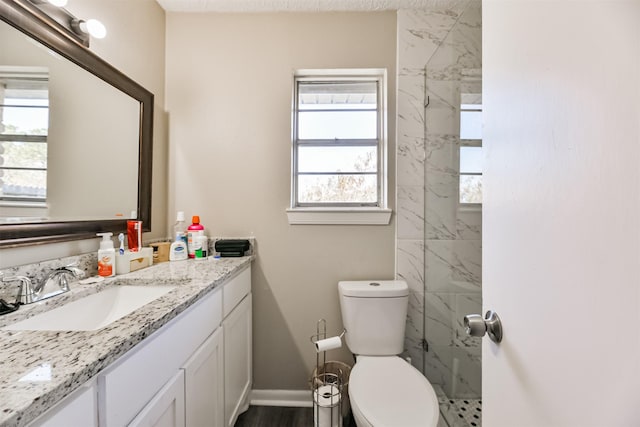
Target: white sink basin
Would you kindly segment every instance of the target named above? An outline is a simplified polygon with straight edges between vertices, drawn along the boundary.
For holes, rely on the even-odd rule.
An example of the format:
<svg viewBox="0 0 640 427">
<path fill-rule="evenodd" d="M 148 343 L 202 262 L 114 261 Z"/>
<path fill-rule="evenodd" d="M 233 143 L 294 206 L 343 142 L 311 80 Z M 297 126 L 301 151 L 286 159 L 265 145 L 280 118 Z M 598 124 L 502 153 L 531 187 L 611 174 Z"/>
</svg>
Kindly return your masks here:
<svg viewBox="0 0 640 427">
<path fill-rule="evenodd" d="M 51 310 L 4 327 L 3 330 L 29 330 L 52 331 L 90 331 L 102 328 L 169 292 L 176 287 L 170 286 L 113 286 L 95 294 L 90 295 Z"/>
</svg>

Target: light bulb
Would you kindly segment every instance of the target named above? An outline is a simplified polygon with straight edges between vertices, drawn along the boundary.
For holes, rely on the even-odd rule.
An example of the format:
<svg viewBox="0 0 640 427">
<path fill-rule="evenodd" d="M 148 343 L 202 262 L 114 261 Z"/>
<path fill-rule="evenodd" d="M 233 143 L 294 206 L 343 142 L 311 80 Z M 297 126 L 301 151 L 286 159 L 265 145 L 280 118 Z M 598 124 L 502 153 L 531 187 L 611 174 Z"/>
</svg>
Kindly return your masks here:
<svg viewBox="0 0 640 427">
<path fill-rule="evenodd" d="M 49 3 L 55 6 L 60 7 L 65 7 L 68 2 L 68 0 L 47 0 Z"/>
<path fill-rule="evenodd" d="M 100 39 L 106 37 L 106 29 L 104 25 L 99 21 L 95 19 L 88 19 L 90 20 L 80 22 L 79 26 L 82 31 L 89 34 L 93 37 Z"/>
</svg>

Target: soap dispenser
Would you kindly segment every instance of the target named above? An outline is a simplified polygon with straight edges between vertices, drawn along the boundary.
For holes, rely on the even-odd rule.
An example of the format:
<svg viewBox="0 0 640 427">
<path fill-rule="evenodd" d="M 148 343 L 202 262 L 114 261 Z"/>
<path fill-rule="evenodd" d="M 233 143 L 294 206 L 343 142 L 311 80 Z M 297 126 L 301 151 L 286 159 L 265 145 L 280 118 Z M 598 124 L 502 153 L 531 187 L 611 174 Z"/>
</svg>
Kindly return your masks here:
<svg viewBox="0 0 640 427">
<path fill-rule="evenodd" d="M 110 277 L 115 276 L 116 271 L 115 264 L 116 257 L 113 242 L 111 239 L 113 233 L 107 232 L 109 233 L 97 233 L 97 235 L 102 237 L 102 241 L 100 243 L 100 247 L 98 251 L 98 275 L 102 277 Z"/>
</svg>

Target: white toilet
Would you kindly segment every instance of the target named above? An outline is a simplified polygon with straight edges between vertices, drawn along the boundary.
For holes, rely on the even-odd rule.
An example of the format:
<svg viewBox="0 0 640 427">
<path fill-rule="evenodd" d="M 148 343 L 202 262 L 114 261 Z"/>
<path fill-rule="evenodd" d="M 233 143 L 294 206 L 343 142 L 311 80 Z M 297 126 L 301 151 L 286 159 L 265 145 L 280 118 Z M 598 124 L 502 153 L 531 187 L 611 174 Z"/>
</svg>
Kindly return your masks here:
<svg viewBox="0 0 640 427">
<path fill-rule="evenodd" d="M 354 418 L 358 427 L 436 427 L 439 416 L 438 400 L 430 383 L 419 371 L 397 355 L 403 351 L 404 335 L 409 293 L 406 281 L 339 281 L 339 291 L 342 316 L 346 332 L 345 337 L 347 346 L 356 356 L 356 361 L 349 378 L 349 397 Z"/>
</svg>

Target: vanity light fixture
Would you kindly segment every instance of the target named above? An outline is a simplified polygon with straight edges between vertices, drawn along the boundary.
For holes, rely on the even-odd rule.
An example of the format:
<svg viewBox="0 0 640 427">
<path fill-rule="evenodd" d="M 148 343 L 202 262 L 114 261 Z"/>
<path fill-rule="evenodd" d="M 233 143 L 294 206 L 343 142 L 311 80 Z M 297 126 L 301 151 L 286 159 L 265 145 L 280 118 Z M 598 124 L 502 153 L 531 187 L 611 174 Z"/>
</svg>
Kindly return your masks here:
<svg viewBox="0 0 640 427">
<path fill-rule="evenodd" d="M 49 3 L 55 6 L 60 7 L 65 7 L 68 2 L 68 0 L 47 0 L 48 2 Z"/>
<path fill-rule="evenodd" d="M 90 37 L 98 38 L 100 39 L 105 37 L 107 32 L 105 26 L 99 21 L 95 19 L 90 19 L 84 20 L 78 18 L 64 8 L 69 0 L 18 0 L 21 2 L 29 3 L 37 8 L 38 13 L 43 14 L 43 19 L 47 21 L 67 36 L 88 48 L 89 47 Z"/>
<path fill-rule="evenodd" d="M 99 21 L 95 19 L 82 20 L 80 19 L 75 19 L 71 21 L 71 26 L 74 31 L 80 35 L 85 35 L 87 34 L 99 39 L 105 38 L 107 32 L 105 26 Z"/>
<path fill-rule="evenodd" d="M 32 3 L 37 4 L 49 3 L 50 4 L 57 7 L 63 7 L 67 5 L 68 1 L 69 0 L 31 0 Z"/>
</svg>

